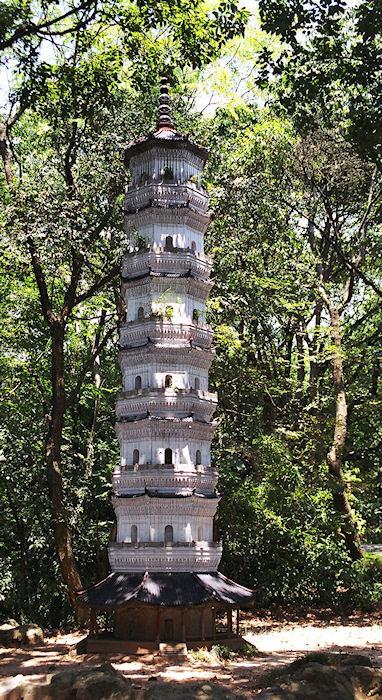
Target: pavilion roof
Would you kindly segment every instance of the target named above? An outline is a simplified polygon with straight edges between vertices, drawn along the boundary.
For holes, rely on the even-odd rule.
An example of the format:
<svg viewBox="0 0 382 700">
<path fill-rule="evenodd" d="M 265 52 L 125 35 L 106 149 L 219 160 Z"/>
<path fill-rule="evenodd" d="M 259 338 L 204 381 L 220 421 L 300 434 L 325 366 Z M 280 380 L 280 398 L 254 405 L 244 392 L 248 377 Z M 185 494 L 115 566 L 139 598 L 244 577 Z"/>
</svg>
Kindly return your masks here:
<svg viewBox="0 0 382 700">
<path fill-rule="evenodd" d="M 241 607 L 253 603 L 255 596 L 255 591 L 238 584 L 232 581 L 219 572 L 203 573 L 186 572 L 132 573 L 133 574 L 113 572 L 99 583 L 77 593 L 77 599 L 79 603 L 87 607 L 99 609 L 112 609 L 124 606 L 133 601 L 139 603 L 157 606 L 190 606 L 211 603 L 221 603 L 237 607 Z"/>
</svg>

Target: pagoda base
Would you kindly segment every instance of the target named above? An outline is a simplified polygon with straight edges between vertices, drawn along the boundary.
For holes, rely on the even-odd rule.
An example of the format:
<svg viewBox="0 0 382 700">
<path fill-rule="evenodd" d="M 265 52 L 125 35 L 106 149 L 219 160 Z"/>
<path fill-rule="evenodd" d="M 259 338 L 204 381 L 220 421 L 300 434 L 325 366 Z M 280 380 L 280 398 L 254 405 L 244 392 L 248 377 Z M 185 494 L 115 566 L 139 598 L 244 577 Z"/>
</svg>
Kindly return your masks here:
<svg viewBox="0 0 382 700">
<path fill-rule="evenodd" d="M 115 639 L 113 636 L 101 635 L 96 637 L 88 635 L 78 642 L 76 646 L 76 651 L 77 655 L 86 654 L 104 654 L 108 655 L 121 654 L 125 656 L 138 656 L 149 655 L 170 657 L 180 659 L 186 656 L 188 651 L 202 648 L 209 650 L 215 645 L 222 645 L 227 647 L 232 650 L 238 650 L 242 648 L 245 643 L 245 639 L 240 636 L 231 636 L 219 635 L 215 638 L 207 638 L 203 640 L 189 640 L 186 642 L 162 642 L 145 640 L 141 641 Z"/>
</svg>

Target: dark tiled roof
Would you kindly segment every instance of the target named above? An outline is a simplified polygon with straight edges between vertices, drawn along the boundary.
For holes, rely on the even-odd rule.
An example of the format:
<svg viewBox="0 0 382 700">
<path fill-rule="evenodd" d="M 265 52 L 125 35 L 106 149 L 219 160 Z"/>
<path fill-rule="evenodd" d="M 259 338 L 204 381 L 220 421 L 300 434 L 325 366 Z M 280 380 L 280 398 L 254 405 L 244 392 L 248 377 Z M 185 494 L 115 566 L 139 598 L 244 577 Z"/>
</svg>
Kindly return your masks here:
<svg viewBox="0 0 382 700">
<path fill-rule="evenodd" d="M 171 127 L 162 127 L 151 133 L 139 138 L 127 146 L 125 153 L 125 165 L 128 166 L 130 158 L 155 146 L 165 145 L 169 149 L 178 147 L 180 145 L 184 146 L 190 151 L 194 153 L 205 161 L 208 155 L 208 149 L 202 146 L 195 144 L 189 140 L 188 136 L 180 133 Z"/>
<path fill-rule="evenodd" d="M 129 282 L 133 282 L 150 277 L 165 278 L 172 278 L 176 279 L 181 278 L 190 278 L 197 279 L 197 277 L 192 273 L 191 269 L 183 272 L 160 272 L 153 270 L 150 267 L 149 270 L 138 275 L 132 276 L 128 276 L 122 277 L 122 281 L 126 283 Z"/>
<path fill-rule="evenodd" d="M 171 490 L 167 491 L 157 488 L 142 487 L 142 488 L 126 493 L 119 494 L 119 498 L 140 498 L 146 496 L 153 498 L 188 498 L 194 496 L 203 499 L 217 499 L 218 497 L 216 492 L 206 494 L 197 492 L 195 489 L 189 489 Z"/>
<path fill-rule="evenodd" d="M 218 572 L 208 573 L 194 573 L 190 572 L 170 573 L 151 573 L 129 574 L 114 572 L 100 582 L 84 590 L 77 593 L 78 602 L 90 608 L 111 609 L 123 606 L 133 600 L 150 605 L 161 606 L 188 606 L 220 602 L 228 605 L 243 606 L 250 604 L 254 601 L 255 591 L 235 583 Z"/>
</svg>

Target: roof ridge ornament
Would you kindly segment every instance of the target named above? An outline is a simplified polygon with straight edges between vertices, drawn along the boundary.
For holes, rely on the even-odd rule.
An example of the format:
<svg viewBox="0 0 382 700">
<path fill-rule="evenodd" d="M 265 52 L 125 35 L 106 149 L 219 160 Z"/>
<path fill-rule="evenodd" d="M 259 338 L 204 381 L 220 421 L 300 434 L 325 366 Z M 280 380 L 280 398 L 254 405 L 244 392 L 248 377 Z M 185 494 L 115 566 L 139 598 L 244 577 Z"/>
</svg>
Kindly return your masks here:
<svg viewBox="0 0 382 700">
<path fill-rule="evenodd" d="M 167 77 L 162 77 L 161 79 L 160 94 L 158 103 L 157 120 L 157 129 L 169 129 L 174 130 L 174 125 L 172 120 L 171 107 L 171 102 L 169 94 L 169 82 Z"/>
</svg>

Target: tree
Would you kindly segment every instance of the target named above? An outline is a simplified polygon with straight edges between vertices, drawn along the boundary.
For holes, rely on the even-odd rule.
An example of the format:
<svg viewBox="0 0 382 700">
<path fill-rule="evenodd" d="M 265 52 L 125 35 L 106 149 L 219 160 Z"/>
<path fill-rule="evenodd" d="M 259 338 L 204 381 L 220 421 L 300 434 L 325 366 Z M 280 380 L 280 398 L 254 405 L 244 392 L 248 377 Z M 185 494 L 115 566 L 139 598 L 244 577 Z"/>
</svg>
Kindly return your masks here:
<svg viewBox="0 0 382 700">
<path fill-rule="evenodd" d="M 352 445 L 370 445 L 368 431 L 353 407 L 369 402 L 372 388 L 359 357 L 368 355 L 367 323 L 378 324 L 379 294 L 378 230 L 381 195 L 379 178 L 373 166 L 363 162 L 339 134 L 317 132 L 302 140 L 291 131 L 291 125 L 271 116 L 268 111 L 244 109 L 233 114 L 221 113 L 212 130 L 213 156 L 208 173 L 215 215 L 208 240 L 215 257 L 215 284 L 210 312 L 216 328 L 217 356 L 211 375 L 220 396 L 220 430 L 214 450 L 222 474 L 221 487 L 224 494 L 219 521 L 225 539 L 227 572 L 234 574 L 243 558 L 244 579 L 249 583 L 264 582 L 264 601 L 277 600 L 334 600 L 343 574 L 353 576 L 350 555 L 358 559 L 357 530 L 365 531 L 369 524 L 361 521 L 360 512 L 366 513 L 368 497 L 362 483 L 370 483 L 367 456 L 361 469 Z M 351 341 L 354 326 L 360 346 L 356 349 Z M 347 420 L 341 410 L 349 405 Z M 361 371 L 362 382 L 353 383 Z M 270 558 L 275 569 L 268 573 Z M 326 295 L 323 300 L 322 273 Z M 243 531 L 243 511 L 247 525 Z"/>
<path fill-rule="evenodd" d="M 345 456 L 348 427 L 348 411 L 342 342 L 342 319 L 357 293 L 361 292 L 363 282 L 358 276 L 366 257 L 376 247 L 376 217 L 381 204 L 382 184 L 376 169 L 364 163 L 339 138 L 318 133 L 305 139 L 295 151 L 297 171 L 304 186 L 304 195 L 300 205 L 296 202 L 296 214 L 304 217 L 307 228 L 307 238 L 314 258 L 317 278 L 316 318 L 321 322 L 324 307 L 329 317 L 331 340 L 330 351 L 335 402 L 335 415 L 333 440 L 327 455 L 329 471 L 335 481 L 333 496 L 336 509 L 343 514 L 343 533 L 349 553 L 354 560 L 362 556 L 342 471 L 342 467 Z M 377 283 L 369 280 L 378 294 L 379 290 Z M 373 267 L 369 264 L 370 273 Z"/>
<path fill-rule="evenodd" d="M 381 125 L 380 96 L 382 89 L 381 55 L 380 50 L 382 15 L 380 7 L 371 0 L 362 0 L 354 6 L 350 6 L 342 0 L 323 0 L 305 3 L 300 0 L 272 1 L 265 0 L 260 2 L 260 14 L 263 28 L 281 39 L 282 47 L 277 55 L 265 49 L 262 55 L 262 69 L 259 76 L 261 85 L 267 83 L 271 73 L 277 93 L 277 99 L 292 117 L 299 130 L 321 127 L 341 129 L 343 134 L 354 145 L 361 156 L 368 158 L 381 169 Z"/>
</svg>

